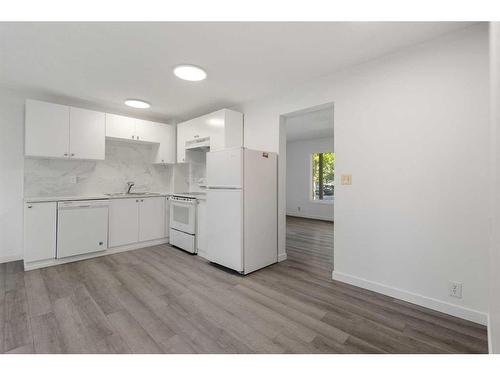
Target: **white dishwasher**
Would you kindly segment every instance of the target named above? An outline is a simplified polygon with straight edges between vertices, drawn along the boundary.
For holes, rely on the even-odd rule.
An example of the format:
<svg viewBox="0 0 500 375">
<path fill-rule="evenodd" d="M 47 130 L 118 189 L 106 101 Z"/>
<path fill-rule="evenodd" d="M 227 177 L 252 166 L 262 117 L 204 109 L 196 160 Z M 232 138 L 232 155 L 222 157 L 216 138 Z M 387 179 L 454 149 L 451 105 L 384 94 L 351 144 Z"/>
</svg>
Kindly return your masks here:
<svg viewBox="0 0 500 375">
<path fill-rule="evenodd" d="M 90 201 L 74 201 L 58 202 L 57 239 L 57 258 L 62 258 L 96 252 L 105 250 L 108 246 L 108 200 L 92 200 Z"/>
</svg>

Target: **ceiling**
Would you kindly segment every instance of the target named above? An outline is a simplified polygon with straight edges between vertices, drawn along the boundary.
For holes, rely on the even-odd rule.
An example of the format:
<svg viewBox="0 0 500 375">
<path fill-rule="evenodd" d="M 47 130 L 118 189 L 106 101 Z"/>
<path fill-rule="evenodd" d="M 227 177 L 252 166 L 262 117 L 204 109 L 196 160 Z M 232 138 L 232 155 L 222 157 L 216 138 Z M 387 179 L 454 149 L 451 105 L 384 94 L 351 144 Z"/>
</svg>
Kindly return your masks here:
<svg viewBox="0 0 500 375">
<path fill-rule="evenodd" d="M 107 22 L 103 23 L 0 23 L 0 86 L 39 95 L 51 95 L 55 98 L 71 98 L 98 105 L 114 112 L 153 118 L 183 120 L 224 107 L 229 107 L 273 93 L 331 73 L 344 67 L 373 59 L 401 48 L 425 41 L 470 25 L 472 23 L 432 22 L 393 22 L 381 23 L 365 22 L 235 23 L 231 22 L 177 23 L 133 23 Z M 190 63 L 204 67 L 208 74 L 207 80 L 200 82 L 181 81 L 172 74 L 172 67 L 181 63 Z M 131 110 L 123 106 L 124 98 L 139 98 L 153 103 L 149 110 Z"/>
<path fill-rule="evenodd" d="M 286 126 L 287 142 L 291 142 L 301 140 L 305 140 L 332 137 L 333 139 L 334 131 L 334 115 L 333 106 L 323 106 L 322 108 L 291 115 L 286 117 Z"/>
</svg>

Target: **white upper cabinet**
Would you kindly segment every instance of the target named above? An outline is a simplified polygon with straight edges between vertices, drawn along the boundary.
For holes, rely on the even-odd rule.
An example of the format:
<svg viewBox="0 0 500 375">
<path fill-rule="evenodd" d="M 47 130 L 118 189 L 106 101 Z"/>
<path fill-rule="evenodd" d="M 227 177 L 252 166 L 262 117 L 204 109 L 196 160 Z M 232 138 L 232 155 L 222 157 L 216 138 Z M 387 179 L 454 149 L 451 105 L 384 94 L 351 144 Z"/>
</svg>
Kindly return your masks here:
<svg viewBox="0 0 500 375">
<path fill-rule="evenodd" d="M 67 158 L 69 155 L 69 107 L 61 105 L 32 100 L 26 100 L 25 125 L 25 155 L 30 156 L 59 158 Z"/>
<path fill-rule="evenodd" d="M 25 155 L 34 157 L 100 160 L 105 160 L 105 137 L 112 139 L 149 143 L 153 144 L 152 163 L 164 164 L 176 162 L 176 126 L 149 121 L 73 107 L 33 100 L 26 100 L 25 127 Z"/>
<path fill-rule="evenodd" d="M 105 146 L 105 128 L 104 113 L 33 100 L 26 100 L 25 130 L 25 155 L 30 156 L 54 158 L 72 158 L 102 160 L 105 156 L 104 150 Z"/>
<path fill-rule="evenodd" d="M 158 128 L 161 124 L 149 121 L 137 119 L 135 121 L 135 130 L 136 140 L 146 142 L 150 142 L 152 143 L 159 142 L 158 135 Z"/>
<path fill-rule="evenodd" d="M 112 114 L 106 113 L 106 137 L 121 139 L 135 140 L 135 119 L 129 117 Z"/>
<path fill-rule="evenodd" d="M 159 142 L 158 144 L 153 146 L 153 163 L 158 164 L 171 164 L 176 163 L 176 130 L 175 126 L 168 125 L 164 124 L 157 124 L 156 130 L 157 134 L 156 135 Z"/>
<path fill-rule="evenodd" d="M 177 163 L 187 162 L 185 148 L 186 142 L 193 141 L 202 138 L 210 138 L 210 151 L 215 151 L 235 147 L 243 147 L 243 114 L 229 109 L 223 109 L 179 124 L 177 126 Z"/>
<path fill-rule="evenodd" d="M 70 145 L 69 149 L 71 158 L 101 160 L 105 160 L 105 113 L 71 107 L 70 110 Z"/>
<path fill-rule="evenodd" d="M 152 147 L 153 153 L 152 158 L 152 162 L 158 164 L 168 164 L 177 162 L 175 153 L 176 147 L 176 128 L 172 125 L 131 118 L 123 116 L 111 114 L 106 114 L 106 137 L 114 139 L 125 140 L 137 142 L 152 143 Z"/>
</svg>

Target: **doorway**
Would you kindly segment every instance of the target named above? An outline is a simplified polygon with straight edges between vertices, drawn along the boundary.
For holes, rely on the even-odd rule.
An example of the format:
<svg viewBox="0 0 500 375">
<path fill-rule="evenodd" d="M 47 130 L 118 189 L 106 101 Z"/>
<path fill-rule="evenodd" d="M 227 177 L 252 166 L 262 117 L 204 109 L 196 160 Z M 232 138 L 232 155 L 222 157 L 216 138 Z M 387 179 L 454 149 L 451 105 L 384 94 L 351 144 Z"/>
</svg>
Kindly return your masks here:
<svg viewBox="0 0 500 375">
<path fill-rule="evenodd" d="M 323 278 L 331 279 L 334 263 L 333 243 L 334 238 L 335 174 L 334 126 L 334 108 L 332 102 L 287 114 L 282 116 L 280 130 L 280 155 L 285 160 L 281 166 L 283 173 L 279 175 L 285 188 L 279 190 L 285 198 L 282 203 L 285 213 L 285 226 L 286 230 L 285 243 L 287 258 L 295 267 Z"/>
</svg>

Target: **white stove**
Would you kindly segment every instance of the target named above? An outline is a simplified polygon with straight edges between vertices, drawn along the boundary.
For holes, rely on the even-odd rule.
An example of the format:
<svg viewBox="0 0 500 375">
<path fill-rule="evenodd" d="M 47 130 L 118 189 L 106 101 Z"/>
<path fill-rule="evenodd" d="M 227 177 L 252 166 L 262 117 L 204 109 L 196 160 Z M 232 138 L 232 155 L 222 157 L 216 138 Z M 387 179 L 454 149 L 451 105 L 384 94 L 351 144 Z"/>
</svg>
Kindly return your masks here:
<svg viewBox="0 0 500 375">
<path fill-rule="evenodd" d="M 184 193 L 176 193 L 170 196 L 170 221 L 169 234 L 170 244 L 177 247 L 194 254 L 198 253 L 197 252 L 196 231 L 197 225 L 196 221 L 197 197 L 201 197 L 207 194 L 203 192 L 188 192 Z"/>
<path fill-rule="evenodd" d="M 188 198 L 193 199 L 197 199 L 206 197 L 206 192 L 183 192 L 179 193 L 175 193 L 170 197 Z"/>
</svg>

